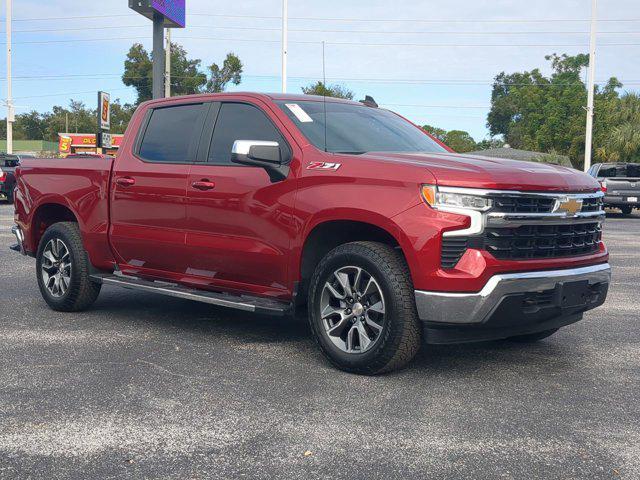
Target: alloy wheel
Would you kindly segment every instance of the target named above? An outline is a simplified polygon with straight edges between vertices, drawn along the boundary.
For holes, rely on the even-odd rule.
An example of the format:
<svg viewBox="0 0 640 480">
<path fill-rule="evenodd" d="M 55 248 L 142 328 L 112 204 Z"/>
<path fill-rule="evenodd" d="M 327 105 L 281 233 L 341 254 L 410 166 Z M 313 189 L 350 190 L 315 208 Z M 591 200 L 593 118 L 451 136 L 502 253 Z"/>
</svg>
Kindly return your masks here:
<svg viewBox="0 0 640 480">
<path fill-rule="evenodd" d="M 54 238 L 48 242 L 43 251 L 41 263 L 41 273 L 44 285 L 48 292 L 54 297 L 58 298 L 63 296 L 67 291 L 69 287 L 71 278 L 71 261 L 69 249 L 63 241 L 58 238 Z"/>
<path fill-rule="evenodd" d="M 373 275 L 362 268 L 354 266 L 347 266 L 334 271 L 325 284 L 322 291 L 320 302 L 320 314 L 326 333 L 333 344 L 344 352 L 354 354 L 363 353 L 371 349 L 380 339 L 385 320 L 385 300 L 379 284 Z"/>
</svg>

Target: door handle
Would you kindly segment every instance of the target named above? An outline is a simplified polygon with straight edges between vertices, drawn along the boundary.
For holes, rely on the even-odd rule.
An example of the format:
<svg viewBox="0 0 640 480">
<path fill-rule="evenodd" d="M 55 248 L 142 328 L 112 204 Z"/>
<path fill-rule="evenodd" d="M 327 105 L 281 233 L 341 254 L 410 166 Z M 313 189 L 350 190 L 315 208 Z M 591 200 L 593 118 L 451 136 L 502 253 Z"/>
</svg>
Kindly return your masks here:
<svg viewBox="0 0 640 480">
<path fill-rule="evenodd" d="M 116 184 L 123 187 L 127 187 L 131 186 L 135 184 L 135 179 L 131 177 L 121 177 L 116 179 Z"/>
<path fill-rule="evenodd" d="M 192 187 L 196 189 L 204 191 L 206 190 L 210 190 L 215 188 L 215 183 L 207 179 L 204 179 L 200 181 L 196 181 L 192 183 Z"/>
</svg>

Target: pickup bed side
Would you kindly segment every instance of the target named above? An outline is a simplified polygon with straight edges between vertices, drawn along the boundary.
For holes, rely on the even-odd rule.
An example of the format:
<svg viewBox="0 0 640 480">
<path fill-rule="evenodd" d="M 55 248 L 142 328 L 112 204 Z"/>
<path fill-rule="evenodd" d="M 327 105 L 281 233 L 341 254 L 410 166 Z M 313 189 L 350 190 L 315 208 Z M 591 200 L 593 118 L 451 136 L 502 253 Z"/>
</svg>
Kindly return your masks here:
<svg viewBox="0 0 640 480">
<path fill-rule="evenodd" d="M 65 221 L 77 221 L 84 244 L 92 264 L 98 269 L 113 270 L 114 262 L 108 240 L 109 215 L 108 202 L 109 185 L 113 159 L 99 158 L 89 160 L 80 158 L 68 159 L 26 159 L 17 169 L 17 184 L 15 195 L 16 222 L 24 233 L 24 249 L 32 257 L 37 251 L 40 239 L 47 228 L 56 222 Z"/>
</svg>

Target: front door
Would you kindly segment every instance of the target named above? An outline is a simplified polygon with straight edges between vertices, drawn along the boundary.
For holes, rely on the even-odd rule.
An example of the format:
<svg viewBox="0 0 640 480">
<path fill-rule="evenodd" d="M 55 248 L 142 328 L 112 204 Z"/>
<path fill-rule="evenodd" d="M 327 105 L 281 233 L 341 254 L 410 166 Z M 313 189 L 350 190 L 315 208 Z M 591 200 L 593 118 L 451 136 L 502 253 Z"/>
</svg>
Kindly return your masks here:
<svg viewBox="0 0 640 480">
<path fill-rule="evenodd" d="M 215 127 L 202 157 L 205 162 L 193 165 L 189 174 L 187 218 L 189 225 L 186 242 L 191 254 L 188 272 L 194 276 L 194 280 L 212 286 L 277 296 L 288 294 L 287 266 L 291 239 L 295 232 L 295 222 L 291 215 L 296 183 L 291 174 L 287 180 L 273 182 L 264 169 L 238 165 L 231 162 L 231 150 L 235 140 L 277 141 L 283 151 L 282 158 L 291 157 L 290 143 L 263 110 L 252 104 L 236 102 L 216 104 Z"/>
<path fill-rule="evenodd" d="M 185 234 L 187 185 L 190 166 L 194 159 L 209 103 L 178 104 L 152 110 L 147 113 L 141 136 L 129 152 L 122 151 L 115 162 L 111 192 L 111 243 L 121 269 L 126 273 L 156 274 L 161 277 L 183 275 L 187 267 Z"/>
</svg>

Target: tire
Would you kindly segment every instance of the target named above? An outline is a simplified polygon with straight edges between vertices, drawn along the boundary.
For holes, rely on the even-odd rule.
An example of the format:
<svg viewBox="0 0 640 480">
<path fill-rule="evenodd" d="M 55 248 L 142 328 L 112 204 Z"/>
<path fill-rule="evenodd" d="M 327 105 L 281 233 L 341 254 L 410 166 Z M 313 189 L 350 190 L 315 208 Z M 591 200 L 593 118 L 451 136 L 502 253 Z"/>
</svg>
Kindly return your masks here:
<svg viewBox="0 0 640 480">
<path fill-rule="evenodd" d="M 630 206 L 624 206 L 620 207 L 621 210 L 624 215 L 630 215 L 632 212 L 633 208 Z"/>
<path fill-rule="evenodd" d="M 36 274 L 41 294 L 50 308 L 57 311 L 72 312 L 84 310 L 91 306 L 97 298 L 101 289 L 101 285 L 90 280 L 91 265 L 83 245 L 78 225 L 72 222 L 61 222 L 50 226 L 45 232 L 41 240 L 36 257 Z"/>
<path fill-rule="evenodd" d="M 311 279 L 308 300 L 310 326 L 316 341 L 325 357 L 336 367 L 347 372 L 368 375 L 380 374 L 401 368 L 412 360 L 420 348 L 422 332 L 416 309 L 414 289 L 406 262 L 400 252 L 387 245 L 374 242 L 354 242 L 339 246 L 330 252 L 320 261 Z M 346 297 L 344 301 L 337 299 L 346 292 L 339 278 L 355 283 L 350 289 L 355 298 Z M 322 309 L 327 313 L 335 309 L 341 312 L 323 319 Z M 346 307 L 350 305 L 353 309 L 342 310 L 343 302 Z M 333 289 L 327 286 L 329 282 L 338 286 Z M 365 309 L 363 316 L 357 316 L 360 309 Z M 346 311 L 353 316 L 347 321 Z M 333 292 L 341 294 L 336 297 Z"/>
<path fill-rule="evenodd" d="M 535 333 L 517 336 L 507 338 L 508 341 L 519 343 L 533 343 L 539 341 L 548 337 L 556 333 L 560 329 L 552 329 L 548 330 Z"/>
</svg>

